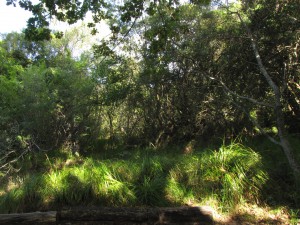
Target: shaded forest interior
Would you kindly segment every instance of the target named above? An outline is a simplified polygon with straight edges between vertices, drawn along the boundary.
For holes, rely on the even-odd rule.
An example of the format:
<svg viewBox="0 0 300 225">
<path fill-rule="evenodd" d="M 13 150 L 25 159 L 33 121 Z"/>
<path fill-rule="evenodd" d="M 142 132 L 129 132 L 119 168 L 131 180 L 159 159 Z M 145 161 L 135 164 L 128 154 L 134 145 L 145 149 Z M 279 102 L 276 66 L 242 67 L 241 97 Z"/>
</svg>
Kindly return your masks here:
<svg viewBox="0 0 300 225">
<path fill-rule="evenodd" d="M 214 1 L 114 1 L 43 1 L 7 1 L 8 5 L 16 3 L 33 13 L 24 32 L 1 34 L 0 46 L 0 213 L 28 212 L 39 210 L 53 210 L 66 206 L 109 206 L 124 207 L 208 205 L 218 214 L 227 213 L 233 218 L 255 223 L 261 221 L 296 224 L 299 218 L 300 198 L 300 70 L 299 62 L 300 46 L 300 3 L 296 0 Z M 49 29 L 49 17 L 72 24 L 84 18 L 88 11 L 93 14 L 91 19 L 62 33 Z M 103 38 L 97 25 L 104 20 L 111 34 Z"/>
</svg>

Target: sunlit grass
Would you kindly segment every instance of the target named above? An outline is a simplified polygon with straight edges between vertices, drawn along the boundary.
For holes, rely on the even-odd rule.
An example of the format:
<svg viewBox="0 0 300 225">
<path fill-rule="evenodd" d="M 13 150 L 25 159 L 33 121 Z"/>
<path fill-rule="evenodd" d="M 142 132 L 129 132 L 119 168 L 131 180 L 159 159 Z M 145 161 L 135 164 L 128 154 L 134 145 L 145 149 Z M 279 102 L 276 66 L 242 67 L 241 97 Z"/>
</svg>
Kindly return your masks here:
<svg viewBox="0 0 300 225">
<path fill-rule="evenodd" d="M 187 198 L 192 198 L 187 196 L 192 196 L 200 202 L 207 197 L 216 196 L 220 206 L 224 210 L 228 210 L 232 208 L 236 205 L 245 201 L 255 201 L 259 196 L 259 190 L 267 180 L 267 174 L 263 170 L 260 156 L 252 150 L 240 144 L 232 143 L 231 144 L 221 146 L 220 149 L 214 151 L 208 150 L 197 154 L 184 156 L 179 162 L 169 173 L 169 183 L 173 188 L 169 189 L 174 193 L 178 193 L 177 197 L 183 201 Z"/>
<path fill-rule="evenodd" d="M 167 197 L 169 200 L 169 201 L 179 205 L 185 204 L 187 205 L 193 202 L 194 202 L 194 195 L 192 190 L 187 188 L 187 187 L 176 181 L 176 179 L 172 177 L 171 176 L 168 180 L 168 182 L 166 188 Z"/>
<path fill-rule="evenodd" d="M 35 162 L 40 162 L 37 172 L 29 168 L 23 168 L 20 174 L 21 178 L 8 188 L 4 185 L 0 197 L 0 213 L 56 209 L 65 206 L 91 205 L 106 206 L 168 206 L 191 205 L 208 205 L 222 212 L 227 212 L 246 202 L 256 204 L 260 196 L 260 191 L 268 177 L 262 166 L 260 155 L 249 148 L 237 143 L 232 143 L 227 145 L 223 144 L 219 149 L 211 150 L 196 150 L 190 154 L 175 153 L 146 149 L 139 149 L 133 150 L 122 159 L 122 156 L 110 158 L 93 158 L 65 154 L 41 155 L 42 159 L 35 159 L 34 163 L 27 162 L 28 166 L 37 166 Z M 32 170 L 30 174 L 25 171 Z"/>
</svg>

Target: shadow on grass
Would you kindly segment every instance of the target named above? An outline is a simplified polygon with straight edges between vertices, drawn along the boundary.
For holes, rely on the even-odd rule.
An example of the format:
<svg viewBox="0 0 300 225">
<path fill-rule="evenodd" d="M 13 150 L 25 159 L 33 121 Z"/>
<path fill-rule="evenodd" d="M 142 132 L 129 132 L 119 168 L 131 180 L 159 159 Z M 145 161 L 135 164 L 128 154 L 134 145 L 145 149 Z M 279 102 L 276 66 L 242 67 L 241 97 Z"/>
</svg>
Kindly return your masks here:
<svg viewBox="0 0 300 225">
<path fill-rule="evenodd" d="M 64 207 L 75 206 L 107 206 L 111 207 L 150 206 L 169 206 L 176 205 L 166 198 L 165 191 L 167 183 L 167 175 L 171 167 L 167 168 L 160 164 L 160 162 L 153 159 L 145 157 L 141 162 L 137 169 L 134 169 L 138 166 L 119 160 L 115 161 L 95 162 L 90 160 L 85 163 L 71 167 L 65 167 L 45 173 L 28 174 L 23 178 L 11 185 L 7 181 L 6 191 L 0 194 L 0 213 L 9 213 L 28 212 L 40 210 L 44 211 L 51 210 L 56 210 Z M 136 170 L 133 173 L 130 169 Z"/>
<path fill-rule="evenodd" d="M 132 151 L 128 150 L 124 151 L 119 150 L 105 156 L 87 157 L 80 164 L 76 164 L 66 167 L 67 155 L 63 155 L 61 166 L 57 166 L 46 173 L 28 174 L 16 187 L 12 187 L 7 193 L 0 195 L 0 212 L 25 212 L 41 210 L 56 210 L 64 207 L 83 206 L 135 207 L 156 206 L 176 206 L 186 204 L 185 200 L 204 199 L 213 195 L 225 205 L 227 199 L 223 200 L 222 194 L 235 201 L 234 188 L 236 182 L 232 182 L 228 179 L 234 178 L 238 181 L 239 170 L 234 169 L 236 164 L 236 156 L 242 163 L 246 152 L 247 165 L 252 153 L 241 151 L 240 155 L 233 154 L 231 159 L 225 166 L 223 161 L 228 155 L 225 150 L 223 155 L 215 151 L 202 152 L 198 151 L 188 155 L 183 154 L 177 149 L 176 155 L 168 150 L 160 152 L 152 149 L 143 149 Z M 262 187 L 261 198 L 271 206 L 278 206 L 297 207 L 299 195 L 293 185 L 285 158 L 280 148 L 269 143 L 264 140 L 257 139 L 257 144 L 252 139 L 250 147 L 261 155 L 264 167 L 267 171 L 270 178 Z M 231 219 L 235 222 L 244 221 L 255 224 L 260 221 L 252 214 L 242 213 Z M 279 224 L 277 220 L 267 219 L 257 224 Z M 252 174 L 257 167 L 255 162 L 247 172 L 247 176 Z M 49 162 L 57 163 L 62 157 L 52 157 Z M 225 191 L 225 185 L 234 185 Z M 241 189 L 243 193 L 249 189 L 245 185 L 245 189 Z"/>
<path fill-rule="evenodd" d="M 300 198 L 299 185 L 297 186 L 292 172 L 289 166 L 288 162 L 284 153 L 280 146 L 276 145 L 270 141 L 264 136 L 260 136 L 250 140 L 246 144 L 261 155 L 263 164 L 265 169 L 268 174 L 269 178 L 262 188 L 261 193 L 262 200 L 271 207 L 282 207 L 286 206 L 290 208 L 300 208 Z M 295 152 L 295 156 L 300 163 L 300 135 L 294 135 L 289 137 L 292 146 Z"/>
</svg>

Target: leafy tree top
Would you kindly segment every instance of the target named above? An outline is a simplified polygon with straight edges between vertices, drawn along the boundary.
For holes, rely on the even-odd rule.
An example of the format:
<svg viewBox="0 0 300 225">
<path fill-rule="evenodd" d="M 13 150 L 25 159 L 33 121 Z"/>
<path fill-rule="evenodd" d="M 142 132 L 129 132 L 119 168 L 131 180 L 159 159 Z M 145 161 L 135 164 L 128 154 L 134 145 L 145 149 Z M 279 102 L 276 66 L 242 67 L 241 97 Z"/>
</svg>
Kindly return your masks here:
<svg viewBox="0 0 300 225">
<path fill-rule="evenodd" d="M 36 1 L 28 0 L 6 0 L 7 5 L 11 5 L 16 6 L 17 4 L 24 9 L 30 11 L 33 15 L 27 22 L 27 27 L 25 31 L 25 34 L 27 38 L 35 40 L 47 40 L 51 39 L 51 31 L 49 28 L 49 22 L 52 18 L 56 18 L 57 20 L 73 24 L 80 20 L 83 20 L 88 12 L 91 12 L 92 16 L 92 21 L 88 25 L 92 30 L 93 35 L 97 33 L 96 24 L 103 20 L 117 21 L 120 23 L 111 23 L 110 28 L 113 33 L 117 33 L 120 31 L 120 27 L 134 21 L 144 15 L 153 15 L 157 10 L 158 5 L 162 4 L 167 5 L 172 8 L 176 8 L 181 2 L 177 0 L 150 0 L 148 1 L 144 0 L 122 1 L 96 0 L 40 0 Z M 211 1 L 209 0 L 198 0 L 194 1 L 189 1 L 192 3 L 208 5 Z M 54 34 L 59 38 L 62 34 L 60 31 Z"/>
</svg>

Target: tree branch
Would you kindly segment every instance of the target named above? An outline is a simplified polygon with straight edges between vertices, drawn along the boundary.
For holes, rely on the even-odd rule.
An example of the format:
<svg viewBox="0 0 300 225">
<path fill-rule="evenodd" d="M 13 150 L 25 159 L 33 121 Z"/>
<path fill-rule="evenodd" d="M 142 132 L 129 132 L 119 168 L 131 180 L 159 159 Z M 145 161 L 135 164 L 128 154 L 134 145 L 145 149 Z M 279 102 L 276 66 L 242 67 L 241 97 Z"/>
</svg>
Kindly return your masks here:
<svg viewBox="0 0 300 225">
<path fill-rule="evenodd" d="M 250 113 L 246 110 L 233 100 L 232 99 L 232 103 L 238 108 L 244 112 L 255 126 L 259 129 L 260 132 L 264 135 L 272 142 L 277 145 L 281 145 L 281 143 L 277 141 L 272 137 L 268 134 L 266 132 L 260 125 L 257 120 L 256 120 L 252 117 L 251 117 Z"/>
</svg>

